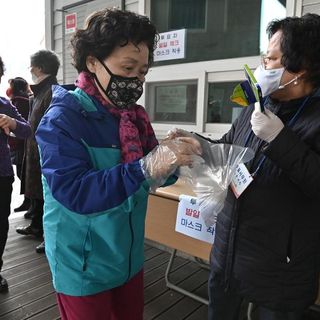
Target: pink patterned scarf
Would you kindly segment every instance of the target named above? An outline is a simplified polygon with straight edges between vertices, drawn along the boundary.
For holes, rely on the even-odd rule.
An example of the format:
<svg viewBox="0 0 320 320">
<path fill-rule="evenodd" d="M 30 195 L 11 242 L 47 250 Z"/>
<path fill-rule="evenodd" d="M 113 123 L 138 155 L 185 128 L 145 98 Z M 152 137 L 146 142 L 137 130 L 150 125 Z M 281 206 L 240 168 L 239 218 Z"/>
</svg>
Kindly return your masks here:
<svg viewBox="0 0 320 320">
<path fill-rule="evenodd" d="M 112 114 L 120 120 L 119 125 L 119 132 L 121 147 L 121 158 L 123 163 L 129 163 L 142 157 L 154 148 L 158 143 L 146 112 L 144 108 L 139 105 L 135 105 L 128 109 L 118 109 L 105 100 L 100 93 L 91 74 L 87 72 L 81 72 L 76 81 L 76 86 L 81 89 L 89 95 L 94 97 Z"/>
</svg>

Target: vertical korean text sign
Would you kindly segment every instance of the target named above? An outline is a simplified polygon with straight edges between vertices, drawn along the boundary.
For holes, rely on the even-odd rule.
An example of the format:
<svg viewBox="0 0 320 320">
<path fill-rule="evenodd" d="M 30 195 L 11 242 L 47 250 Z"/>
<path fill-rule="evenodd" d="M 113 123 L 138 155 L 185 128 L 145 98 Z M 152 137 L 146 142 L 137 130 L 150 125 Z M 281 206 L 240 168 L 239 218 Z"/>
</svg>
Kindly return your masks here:
<svg viewBox="0 0 320 320">
<path fill-rule="evenodd" d="M 65 34 L 69 34 L 74 32 L 76 31 L 77 23 L 77 14 L 75 13 L 65 14 Z"/>
<path fill-rule="evenodd" d="M 185 58 L 185 43 L 186 29 L 182 29 L 168 32 L 160 33 L 159 35 L 160 37 L 158 42 L 157 47 L 154 52 L 154 62 L 160 61 L 177 59 L 181 59 Z"/>
<path fill-rule="evenodd" d="M 212 244 L 214 242 L 215 230 L 215 225 L 208 227 L 205 224 L 202 218 L 198 203 L 197 202 L 197 198 L 186 195 L 180 195 L 179 200 L 179 204 L 177 214 L 175 231 L 182 233 L 186 235 Z"/>
</svg>

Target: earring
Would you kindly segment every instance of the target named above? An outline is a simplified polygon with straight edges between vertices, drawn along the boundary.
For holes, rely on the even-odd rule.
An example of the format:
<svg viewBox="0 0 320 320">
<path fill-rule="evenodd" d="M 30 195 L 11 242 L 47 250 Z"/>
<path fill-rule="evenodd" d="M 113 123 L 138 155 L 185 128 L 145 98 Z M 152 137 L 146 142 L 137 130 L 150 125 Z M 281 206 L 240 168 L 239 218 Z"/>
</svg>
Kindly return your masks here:
<svg viewBox="0 0 320 320">
<path fill-rule="evenodd" d="M 297 85 L 298 83 L 298 77 L 296 77 L 293 83 L 295 84 L 293 85 Z"/>
</svg>

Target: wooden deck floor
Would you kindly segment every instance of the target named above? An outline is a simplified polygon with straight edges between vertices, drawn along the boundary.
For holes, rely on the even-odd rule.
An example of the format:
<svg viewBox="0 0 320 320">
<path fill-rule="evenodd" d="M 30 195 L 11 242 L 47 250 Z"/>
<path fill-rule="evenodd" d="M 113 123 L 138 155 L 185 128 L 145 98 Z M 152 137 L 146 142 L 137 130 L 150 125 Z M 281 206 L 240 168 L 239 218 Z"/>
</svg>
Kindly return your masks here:
<svg viewBox="0 0 320 320">
<path fill-rule="evenodd" d="M 51 277 L 45 255 L 36 253 L 34 248 L 40 242 L 34 238 L 18 235 L 15 231 L 15 226 L 27 223 L 23 218 L 16 218 L 11 220 L 8 243 L 5 250 L 4 259 L 3 275 L 9 282 L 9 292 L 0 294 L 0 320 L 20 320 L 24 319 L 41 320 L 47 320 L 60 319 L 53 288 L 51 282 Z M 196 301 L 166 287 L 164 276 L 170 254 L 146 243 L 145 248 L 145 301 L 144 320 L 207 320 L 207 307 Z M 196 263 L 177 256 L 174 262 L 170 278 L 175 283 L 206 298 L 207 294 L 207 283 L 208 271 L 202 268 Z M 311 320 L 320 319 L 319 314 L 310 312 L 306 315 L 305 320 Z M 245 320 L 245 312 L 240 318 Z M 252 319 L 256 319 L 255 314 Z"/>
<path fill-rule="evenodd" d="M 9 237 L 4 256 L 3 276 L 9 281 L 9 293 L 0 293 L 0 320 L 22 320 L 26 319 L 39 320 L 49 320 L 60 319 L 53 288 L 51 282 L 51 276 L 45 255 L 37 254 L 34 250 L 39 241 L 33 238 L 18 235 L 15 231 L 16 226 L 27 224 L 22 215 L 13 214 L 10 223 Z M 160 250 L 149 243 L 145 245 L 145 301 L 144 320 L 207 320 L 207 307 L 202 304 L 166 287 L 164 275 L 170 256 L 168 252 Z M 174 283 L 207 299 L 207 285 L 208 271 L 200 267 L 197 263 L 178 257 L 174 261 L 170 280 Z M 13 193 L 12 208 L 16 207 L 24 200 L 19 194 L 19 179 L 15 180 Z M 320 314 L 309 311 L 303 320 L 320 320 Z M 246 307 L 245 305 L 239 318 L 242 320 L 246 319 L 245 313 Z M 257 316 L 253 313 L 252 320 L 257 320 Z"/>
<path fill-rule="evenodd" d="M 50 273 L 45 255 L 36 253 L 34 248 L 40 241 L 33 238 L 19 235 L 15 232 L 16 226 L 28 223 L 22 218 L 17 218 L 10 221 L 9 237 L 4 256 L 3 276 L 9 281 L 9 292 L 0 294 L 0 320 L 20 320 L 24 319 L 43 320 L 60 319 L 56 303 L 54 291 L 52 286 Z M 144 320 L 180 319 L 195 320 L 206 319 L 207 308 L 202 304 L 169 289 L 165 286 L 164 274 L 170 257 L 169 253 L 146 244 L 145 249 L 145 303 Z M 174 282 L 205 297 L 207 293 L 206 285 L 208 274 L 206 270 L 202 269 L 194 262 L 178 257 L 174 261 L 171 278 Z"/>
</svg>

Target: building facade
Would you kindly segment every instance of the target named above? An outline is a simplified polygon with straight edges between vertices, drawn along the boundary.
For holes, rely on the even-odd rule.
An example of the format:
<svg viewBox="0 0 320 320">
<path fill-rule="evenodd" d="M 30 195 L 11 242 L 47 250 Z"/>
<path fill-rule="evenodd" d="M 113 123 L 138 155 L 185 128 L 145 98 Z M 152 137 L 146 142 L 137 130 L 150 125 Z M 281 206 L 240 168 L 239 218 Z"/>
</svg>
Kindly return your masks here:
<svg viewBox="0 0 320 320">
<path fill-rule="evenodd" d="M 266 48 L 268 42 L 265 30 L 270 20 L 287 16 L 300 16 L 309 12 L 320 14 L 320 0 L 126 0 L 45 0 L 46 12 L 46 48 L 54 51 L 60 56 L 62 63 L 58 76 L 60 83 L 69 84 L 75 81 L 77 73 L 72 65 L 69 44 L 70 38 L 75 29 L 83 27 L 85 18 L 92 12 L 107 7 L 115 7 L 132 11 L 149 16 L 156 25 L 163 40 L 167 37 L 167 44 L 174 43 L 175 31 L 181 31 L 182 36 L 179 40 L 184 53 L 182 57 L 172 56 L 156 61 L 147 75 L 144 94 L 138 102 L 146 107 L 158 137 L 163 137 L 167 131 L 175 127 L 202 133 L 213 138 L 218 138 L 230 128 L 231 123 L 241 111 L 241 107 L 230 101 L 230 96 L 235 85 L 244 79 L 243 65 L 248 64 L 253 70 L 260 62 L 260 56 Z"/>
</svg>

